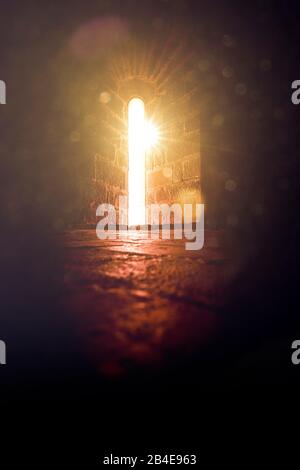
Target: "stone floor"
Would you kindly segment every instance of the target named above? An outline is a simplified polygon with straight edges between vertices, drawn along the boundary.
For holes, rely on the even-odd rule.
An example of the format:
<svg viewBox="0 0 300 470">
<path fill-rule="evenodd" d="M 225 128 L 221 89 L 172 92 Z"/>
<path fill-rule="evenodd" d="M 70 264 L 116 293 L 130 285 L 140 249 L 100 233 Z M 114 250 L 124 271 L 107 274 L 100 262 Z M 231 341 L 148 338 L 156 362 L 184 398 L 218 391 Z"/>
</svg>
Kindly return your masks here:
<svg viewBox="0 0 300 470">
<path fill-rule="evenodd" d="M 201 251 L 185 251 L 184 240 L 150 240 L 147 232 L 133 233 L 114 240 L 102 241 L 96 238 L 95 230 L 72 230 L 64 233 L 62 237 L 65 248 L 63 309 L 70 317 L 78 343 L 100 375 L 110 378 L 123 377 L 138 370 L 149 371 L 154 369 L 163 371 L 176 358 L 188 360 L 208 344 L 213 342 L 220 326 L 219 311 L 225 301 L 228 281 L 230 274 L 229 264 L 222 248 L 222 233 L 215 231 L 206 231 L 204 247 Z"/>
<path fill-rule="evenodd" d="M 196 401 L 203 390 L 208 392 L 233 390 L 238 387 L 266 384 L 295 384 L 300 372 L 291 363 L 291 341 L 298 337 L 298 310 L 294 309 L 298 295 L 298 285 L 291 291 L 291 278 L 282 274 L 288 271 L 282 262 L 277 266 L 281 250 L 274 259 L 272 244 L 268 253 L 265 247 L 259 254 L 247 255 L 246 246 L 236 243 L 228 232 L 206 230 L 204 246 L 201 251 L 186 251 L 183 240 L 150 240 L 147 231 L 112 240 L 101 241 L 96 236 L 95 229 L 69 230 L 48 240 L 36 238 L 19 245 L 15 244 L 13 253 L 7 251 L 7 262 L 2 266 L 6 288 L 1 323 L 1 337 L 7 342 L 9 366 L 2 370 L 2 389 L 7 397 L 74 399 L 88 398 L 118 401 L 122 395 L 129 398 L 134 393 L 149 399 L 154 395 L 189 401 L 193 393 Z"/>
</svg>

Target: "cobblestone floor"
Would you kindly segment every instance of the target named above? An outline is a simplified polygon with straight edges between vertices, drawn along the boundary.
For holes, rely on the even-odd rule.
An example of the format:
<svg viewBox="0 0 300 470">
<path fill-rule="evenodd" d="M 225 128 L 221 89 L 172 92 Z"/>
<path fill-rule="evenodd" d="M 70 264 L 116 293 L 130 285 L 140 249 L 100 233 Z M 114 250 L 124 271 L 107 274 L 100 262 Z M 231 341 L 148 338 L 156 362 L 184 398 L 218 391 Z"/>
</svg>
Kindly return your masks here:
<svg viewBox="0 0 300 470">
<path fill-rule="evenodd" d="M 204 248 L 199 251 L 185 251 L 184 240 L 152 240 L 148 238 L 148 232 L 144 232 L 113 240 L 98 241 L 94 230 L 75 230 L 64 233 L 63 240 L 66 250 L 64 269 L 64 287 L 63 310 L 72 317 L 77 341 L 81 344 L 89 359 L 103 376 L 118 377 L 140 369 L 162 369 L 175 357 L 188 358 L 214 340 L 219 328 L 219 311 L 226 298 L 227 279 L 230 275 L 229 264 L 222 249 L 222 238 L 220 233 L 216 231 L 206 232 Z"/>
</svg>

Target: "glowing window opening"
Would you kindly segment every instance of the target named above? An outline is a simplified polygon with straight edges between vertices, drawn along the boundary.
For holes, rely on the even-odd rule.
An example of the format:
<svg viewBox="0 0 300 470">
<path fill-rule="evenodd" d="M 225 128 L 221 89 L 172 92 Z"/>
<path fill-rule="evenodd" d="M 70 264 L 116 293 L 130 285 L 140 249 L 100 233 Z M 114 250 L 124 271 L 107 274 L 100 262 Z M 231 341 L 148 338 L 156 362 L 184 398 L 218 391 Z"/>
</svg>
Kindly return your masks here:
<svg viewBox="0 0 300 470">
<path fill-rule="evenodd" d="M 146 191 L 145 186 L 145 156 L 146 150 L 145 127 L 145 109 L 143 100 L 139 98 L 133 98 L 129 101 L 128 108 L 128 226 L 139 225 L 145 225 L 146 216 L 145 199 L 145 195 Z"/>
</svg>

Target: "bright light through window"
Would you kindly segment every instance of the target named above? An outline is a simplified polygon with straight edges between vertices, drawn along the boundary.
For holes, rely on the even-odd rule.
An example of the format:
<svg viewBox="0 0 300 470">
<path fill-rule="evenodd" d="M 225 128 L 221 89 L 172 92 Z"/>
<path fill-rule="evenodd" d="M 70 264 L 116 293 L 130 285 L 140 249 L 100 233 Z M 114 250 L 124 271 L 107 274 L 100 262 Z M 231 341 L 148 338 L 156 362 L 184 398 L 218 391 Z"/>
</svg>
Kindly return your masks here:
<svg viewBox="0 0 300 470">
<path fill-rule="evenodd" d="M 129 157 L 128 180 L 128 225 L 145 225 L 145 152 L 146 148 L 145 135 L 145 121 L 144 102 L 138 98 L 134 98 L 130 100 L 128 107 L 128 145 Z"/>
<path fill-rule="evenodd" d="M 129 155 L 128 178 L 128 225 L 144 225 L 146 212 L 145 207 L 145 157 L 146 151 L 156 144 L 159 137 L 158 132 L 154 125 L 151 121 L 146 122 L 144 103 L 140 98 L 132 98 L 128 105 L 128 149 Z"/>
</svg>

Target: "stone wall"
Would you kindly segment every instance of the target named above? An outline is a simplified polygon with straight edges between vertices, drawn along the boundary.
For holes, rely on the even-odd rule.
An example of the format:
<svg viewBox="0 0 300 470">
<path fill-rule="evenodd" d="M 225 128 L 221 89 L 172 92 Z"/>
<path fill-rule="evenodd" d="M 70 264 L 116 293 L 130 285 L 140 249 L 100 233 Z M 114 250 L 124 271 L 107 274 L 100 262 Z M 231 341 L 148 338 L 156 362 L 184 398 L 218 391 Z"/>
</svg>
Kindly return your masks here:
<svg viewBox="0 0 300 470">
<path fill-rule="evenodd" d="M 161 141 L 156 149 L 147 157 L 147 173 L 146 177 L 147 193 L 147 204 L 156 203 L 193 203 L 201 201 L 201 189 L 200 185 L 201 171 L 200 144 L 200 122 L 199 115 L 193 107 L 191 96 L 188 92 L 182 96 L 178 96 L 170 94 L 165 96 L 161 103 L 162 129 Z"/>
</svg>

